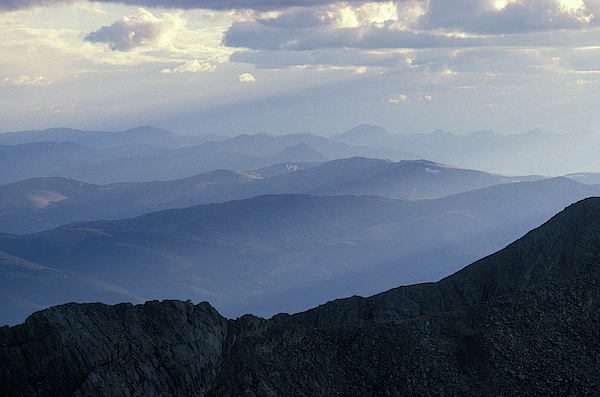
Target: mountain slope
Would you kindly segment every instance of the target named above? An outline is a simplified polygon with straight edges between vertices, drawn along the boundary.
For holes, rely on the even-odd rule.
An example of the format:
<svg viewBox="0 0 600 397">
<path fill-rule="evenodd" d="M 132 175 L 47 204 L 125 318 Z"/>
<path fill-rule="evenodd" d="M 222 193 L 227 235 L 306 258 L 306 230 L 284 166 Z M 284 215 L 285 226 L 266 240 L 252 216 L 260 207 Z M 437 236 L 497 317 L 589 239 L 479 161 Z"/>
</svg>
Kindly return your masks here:
<svg viewBox="0 0 600 397">
<path fill-rule="evenodd" d="M 436 283 L 402 287 L 365 299 L 357 297 L 333 302 L 281 321 L 309 322 L 317 326 L 337 326 L 346 322 L 362 320 L 388 321 L 408 319 L 439 312 L 452 311 L 488 301 L 503 295 L 537 289 L 548 283 L 557 282 L 568 284 L 588 279 L 596 279 L 600 274 L 600 198 L 589 198 L 571 206 L 555 216 L 548 222 L 524 236 L 504 249 L 478 261 Z"/>
<path fill-rule="evenodd" d="M 126 394 L 130 390 L 147 395 L 216 396 L 397 395 L 595 395 L 600 379 L 596 364 L 600 349 L 600 243 L 600 197 L 574 204 L 537 229 L 498 252 L 437 283 L 402 287 L 359 302 L 356 298 L 333 302 L 308 312 L 292 316 L 281 315 L 268 320 L 249 316 L 226 321 L 206 303 L 195 305 L 178 301 L 152 302 L 141 305 L 68 304 L 33 314 L 22 326 L 0 328 L 0 386 L 3 396 L 79 395 L 102 396 Z M 415 305 L 417 298 L 433 304 L 406 315 Z M 372 318 L 355 315 L 364 310 L 363 302 L 369 302 Z M 315 319 L 331 318 L 338 315 L 338 321 L 315 323 Z M 333 313 L 328 309 L 337 304 L 341 312 Z M 319 311 L 321 316 L 306 316 Z"/>
<path fill-rule="evenodd" d="M 14 304 L 23 301 L 49 305 L 85 299 L 78 293 L 92 283 L 101 297 L 94 299 L 113 304 L 128 297 L 209 300 L 225 315 L 234 317 L 250 311 L 266 317 L 275 313 L 305 310 L 321 302 L 353 294 L 370 295 L 395 286 L 440 279 L 474 261 L 503 247 L 571 203 L 599 192 L 597 186 L 587 186 L 565 178 L 508 184 L 433 200 L 417 200 L 346 196 L 320 197 L 301 195 L 271 195 L 224 203 L 161 211 L 132 219 L 78 223 L 41 233 L 19 236 L 0 235 L 0 250 L 13 257 L 62 272 L 67 277 L 63 282 L 83 280 L 87 283 L 75 290 L 48 283 L 47 290 L 57 289 L 56 297 L 49 300 L 39 298 L 31 288 L 32 284 L 46 283 L 10 266 L 1 276 L 0 285 L 7 291 L 3 305 L 14 309 L 9 321 L 22 321 L 31 311 Z"/>
</svg>

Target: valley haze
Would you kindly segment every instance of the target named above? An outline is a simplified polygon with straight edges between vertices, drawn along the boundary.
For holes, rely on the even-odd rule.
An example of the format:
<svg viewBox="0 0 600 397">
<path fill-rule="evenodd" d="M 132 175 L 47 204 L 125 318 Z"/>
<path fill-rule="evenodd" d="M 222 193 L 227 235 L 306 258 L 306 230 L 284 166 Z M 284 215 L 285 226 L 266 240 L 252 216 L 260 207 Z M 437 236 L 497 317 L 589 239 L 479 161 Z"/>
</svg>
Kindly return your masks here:
<svg viewBox="0 0 600 397">
<path fill-rule="evenodd" d="M 440 131 L 422 135 L 392 134 L 379 126 L 361 125 L 328 138 L 306 133 L 275 136 L 242 134 L 232 138 L 216 135 L 185 136 L 146 126 L 120 132 L 86 131 L 63 128 L 0 133 L 0 176 L 0 246 L 2 322 L 17 325 L 35 310 L 71 301 L 142 302 L 151 299 L 176 299 L 211 302 L 224 316 L 237 317 L 249 312 L 268 318 L 280 312 L 298 312 L 337 298 L 355 295 L 369 296 L 400 285 L 437 281 L 480 258 L 497 251 L 576 201 L 600 194 L 599 174 L 593 171 L 598 158 L 595 133 L 589 132 L 557 136 L 537 130 L 508 137 L 485 131 L 461 136 Z M 510 169 L 509 175 L 459 166 L 466 163 L 488 168 Z M 561 157 L 541 154 L 560 151 Z"/>
</svg>

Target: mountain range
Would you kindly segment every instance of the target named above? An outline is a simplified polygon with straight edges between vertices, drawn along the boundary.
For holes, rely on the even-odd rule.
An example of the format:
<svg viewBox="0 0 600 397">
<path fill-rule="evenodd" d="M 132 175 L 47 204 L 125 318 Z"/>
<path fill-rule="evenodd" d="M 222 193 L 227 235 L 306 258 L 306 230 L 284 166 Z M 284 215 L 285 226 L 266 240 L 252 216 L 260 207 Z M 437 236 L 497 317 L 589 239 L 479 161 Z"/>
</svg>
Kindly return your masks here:
<svg viewBox="0 0 600 397">
<path fill-rule="evenodd" d="M 575 201 L 600 193 L 598 185 L 585 185 L 567 178 L 556 178 L 530 182 L 507 183 L 435 199 L 399 199 L 369 196 L 268 195 L 220 203 L 165 210 L 130 219 L 90 221 L 71 224 L 52 230 L 26 235 L 0 235 L 0 300 L 0 317 L 4 323 L 19 323 L 34 310 L 67 301 L 140 302 L 151 298 L 209 300 L 226 316 L 234 317 L 249 312 L 266 317 L 282 311 L 290 312 L 304 310 L 321 302 L 353 294 L 369 295 L 396 285 L 438 280 L 474 261 L 501 248 Z"/>
<path fill-rule="evenodd" d="M 357 146 L 367 145 L 376 148 L 385 148 L 389 150 L 402 150 L 415 153 L 421 158 L 466 168 L 475 169 L 503 174 L 509 174 L 559 176 L 570 173 L 597 172 L 600 166 L 600 134 L 585 130 L 574 133 L 562 134 L 549 134 L 537 129 L 520 134 L 510 135 L 503 135 L 490 131 L 477 131 L 469 134 L 459 135 L 440 130 L 425 134 L 391 134 L 381 127 L 362 125 L 341 134 L 334 135 L 331 140 Z"/>
<path fill-rule="evenodd" d="M 192 205 L 218 203 L 270 194 L 306 194 L 322 196 L 365 195 L 401 198 L 436 198 L 499 184 L 543 179 L 539 177 L 509 177 L 453 167 L 422 160 L 393 162 L 385 160 L 354 157 L 320 163 L 283 163 L 251 172 L 242 172 L 219 170 L 178 180 L 137 183 L 132 182 L 106 185 L 95 185 L 59 177 L 46 177 L 30 179 L 0 186 L 0 233 L 26 234 L 56 228 L 65 224 L 89 220 L 129 218 L 164 209 L 188 207 Z"/>
<path fill-rule="evenodd" d="M 162 130 L 146 127 L 117 133 L 84 131 L 63 129 L 15 132 L 0 134 L 0 185 L 31 178 L 52 176 L 73 179 L 92 184 L 107 184 L 119 182 L 142 182 L 179 179 L 221 169 L 245 172 L 267 167 L 286 162 L 319 162 L 356 156 L 397 159 L 418 159 L 415 155 L 401 151 L 393 151 L 378 148 L 354 147 L 310 134 L 292 134 L 278 137 L 267 135 L 241 135 L 228 139 L 212 136 L 181 136 Z"/>
<path fill-rule="evenodd" d="M 207 142 L 214 142 L 225 141 L 227 137 L 212 134 L 194 135 L 180 135 L 168 131 L 147 126 L 143 126 L 129 130 L 117 132 L 99 131 L 88 131 L 66 128 L 52 128 L 44 130 L 37 130 L 6 132 L 0 134 L 0 145 L 17 145 L 29 143 L 36 143 L 53 142 L 57 143 L 70 142 L 85 147 L 97 149 L 109 149 L 109 148 L 142 146 L 161 147 L 174 149 L 188 147 L 197 146 Z"/>
<path fill-rule="evenodd" d="M 61 128 L 38 131 L 9 132 L 0 134 L 0 185 L 38 177 L 62 177 L 92 184 L 110 184 L 120 182 L 148 182 L 158 180 L 165 181 L 185 178 L 221 169 L 242 172 L 248 172 L 282 163 L 295 162 L 317 162 L 354 157 L 389 159 L 393 161 L 425 159 L 466 169 L 475 169 L 502 175 L 531 175 L 562 176 L 568 174 L 597 173 L 599 165 L 600 134 L 588 131 L 555 135 L 536 130 L 514 135 L 503 135 L 488 131 L 478 131 L 463 136 L 439 130 L 428 134 L 391 134 L 381 127 L 362 125 L 328 139 L 307 133 L 300 133 L 277 136 L 264 134 L 227 137 L 207 134 L 184 136 L 151 127 L 143 127 L 121 132 L 84 131 Z"/>
<path fill-rule="evenodd" d="M 600 248 L 600 199 L 592 198 L 576 203 L 505 248 L 437 282 L 405 286 L 367 298 L 353 297 L 335 301 L 295 315 L 280 314 L 268 320 L 249 315 L 228 321 L 207 303 L 172 301 L 151 301 L 142 305 L 66 304 L 35 313 L 22 325 L 0 328 L 0 391 L 3 396 L 73 396 L 145 395 L 216 396 L 273 396 L 490 395 L 595 395 L 600 382 L 596 361 L 599 354 Z"/>
<path fill-rule="evenodd" d="M 600 136 L 589 131 L 553 136 L 536 129 L 519 135 L 501 135 L 487 130 L 460 136 L 442 131 L 417 135 L 391 134 L 382 127 L 363 125 L 327 138 L 305 133 L 284 135 L 182 136 L 148 126 L 120 132 L 84 131 L 62 128 L 0 134 L 0 326 L 0 370 L 0 396 L 111 396 L 116 395 L 269 396 L 596 395 L 598 387 L 600 272 L 600 198 L 598 165 Z"/>
</svg>

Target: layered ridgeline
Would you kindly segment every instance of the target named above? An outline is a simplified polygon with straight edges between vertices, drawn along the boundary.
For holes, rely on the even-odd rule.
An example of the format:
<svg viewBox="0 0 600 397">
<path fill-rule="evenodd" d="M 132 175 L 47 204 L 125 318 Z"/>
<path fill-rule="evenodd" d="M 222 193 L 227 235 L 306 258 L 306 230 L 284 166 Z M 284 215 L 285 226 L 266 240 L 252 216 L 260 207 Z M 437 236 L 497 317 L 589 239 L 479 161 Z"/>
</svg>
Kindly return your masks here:
<svg viewBox="0 0 600 397">
<path fill-rule="evenodd" d="M 266 318 L 280 312 L 300 312 L 327 301 L 356 294 L 367 296 L 401 285 L 440 280 L 476 260 L 499 250 L 569 205 L 583 198 L 600 194 L 599 186 L 587 186 L 566 178 L 555 178 L 535 182 L 509 183 L 432 200 L 395 199 L 366 196 L 321 197 L 306 195 L 270 195 L 223 203 L 160 211 L 130 219 L 76 223 L 40 233 L 24 235 L 0 235 L 0 325 L 19 323 L 36 310 L 67 302 L 139 303 L 154 299 L 190 299 L 195 302 L 208 301 L 225 316 L 234 318 L 249 312 Z"/>
<path fill-rule="evenodd" d="M 90 220 L 128 218 L 164 209 L 189 207 L 193 205 L 225 202 L 269 194 L 307 194 L 323 196 L 356 195 L 368 195 L 392 197 L 435 198 L 477 189 L 503 183 L 541 179 L 540 177 L 511 177 L 458 168 L 423 160 L 393 162 L 389 160 L 355 157 L 319 163 L 284 163 L 251 172 L 242 172 L 219 170 L 183 179 L 140 183 L 122 183 L 106 185 L 96 185 L 58 177 L 34 178 L 0 186 L 0 233 L 24 234 L 52 229 L 68 223 Z"/>
<path fill-rule="evenodd" d="M 0 134 L 0 183 L 4 184 L 37 177 L 57 176 L 95 184 L 108 184 L 118 182 L 137 182 L 180 179 L 220 169 L 242 172 L 250 171 L 284 162 L 319 162 L 356 156 L 387 158 L 395 160 L 420 158 L 403 150 L 396 151 L 365 147 L 354 147 L 322 137 L 309 134 L 293 134 L 281 136 L 259 135 L 241 135 L 231 138 L 209 135 L 183 136 L 150 127 L 141 127 L 136 129 L 120 132 L 93 132 L 65 129 L 53 129 L 41 131 L 25 131 Z"/>
<path fill-rule="evenodd" d="M 597 172 L 600 143 L 600 133 L 585 130 L 574 133 L 558 134 L 550 134 L 536 129 L 520 134 L 504 135 L 489 131 L 479 131 L 459 135 L 440 130 L 425 134 L 391 134 L 381 127 L 362 125 L 332 137 L 332 140 L 354 146 L 368 145 L 374 149 L 383 148 L 391 151 L 400 149 L 418 154 L 419 158 L 426 158 L 434 161 L 483 170 L 504 173 L 515 172 L 527 174 L 560 175 L 577 172 Z"/>
<path fill-rule="evenodd" d="M 600 351 L 600 198 L 592 198 L 572 205 L 543 225 L 502 250 L 471 265 L 440 282 L 402 287 L 365 299 L 356 297 L 332 302 L 297 315 L 279 315 L 269 320 L 249 316 L 227 321 L 206 303 L 195 305 L 179 301 L 149 302 L 143 305 L 67 304 L 35 313 L 23 325 L 0 328 L 0 390 L 2 396 L 101 396 L 124 395 L 234 396 L 463 395 L 593 395 L 600 385 L 597 357 Z"/>
<path fill-rule="evenodd" d="M 305 133 L 279 136 L 259 135 L 240 135 L 232 138 L 210 135 L 183 136 L 150 127 L 143 127 L 121 132 L 94 132 L 64 129 L 53 129 L 41 131 L 25 131 L 0 134 L 0 185 L 36 177 L 57 176 L 95 184 L 108 184 L 116 182 L 136 182 L 180 179 L 219 169 L 246 172 L 284 162 L 319 162 L 356 156 L 386 158 L 394 161 L 425 158 L 432 161 L 503 174 L 532 174 L 554 176 L 577 172 L 597 172 L 600 142 L 600 134 L 585 131 L 569 134 L 554 135 L 535 130 L 515 135 L 502 135 L 489 131 L 481 131 L 462 136 L 439 130 L 428 134 L 392 134 L 379 127 L 363 125 L 329 139 Z"/>
</svg>

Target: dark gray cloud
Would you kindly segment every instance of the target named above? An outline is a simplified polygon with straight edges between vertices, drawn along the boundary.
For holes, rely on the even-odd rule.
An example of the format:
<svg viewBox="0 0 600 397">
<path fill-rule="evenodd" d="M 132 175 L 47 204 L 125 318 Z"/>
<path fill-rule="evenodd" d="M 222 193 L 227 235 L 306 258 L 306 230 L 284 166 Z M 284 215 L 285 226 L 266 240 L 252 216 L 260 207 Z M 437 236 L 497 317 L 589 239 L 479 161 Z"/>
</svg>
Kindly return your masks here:
<svg viewBox="0 0 600 397">
<path fill-rule="evenodd" d="M 111 1 L 107 0 L 95 0 L 102 3 L 117 3 L 134 6 L 161 8 L 196 9 L 228 10 L 233 9 L 251 9 L 260 11 L 284 9 L 295 7 L 306 7 L 321 6 L 339 2 L 335 0 L 115 0 Z M 0 11 L 11 11 L 36 7 L 41 7 L 63 5 L 74 2 L 74 0 L 0 0 Z M 383 2 L 388 0 L 369 0 L 372 2 Z M 351 0 L 349 3 L 360 2 Z"/>
<path fill-rule="evenodd" d="M 42 7 L 47 6 L 64 4 L 64 1 L 52 0 L 0 0 L 0 11 L 11 11 L 30 8 L 33 7 Z"/>
<path fill-rule="evenodd" d="M 418 27 L 422 29 L 435 29 L 442 28 L 447 30 L 481 34 L 518 34 L 568 29 L 581 29 L 595 24 L 594 14 L 595 10 L 593 3 L 581 10 L 568 11 L 556 0 L 529 0 L 521 2 L 508 2 L 503 9 L 496 9 L 491 6 L 492 2 L 480 0 L 430 0 L 428 12 L 420 18 Z"/>
<path fill-rule="evenodd" d="M 494 6 L 499 2 L 488 0 L 429 0 L 427 11 L 400 28 L 394 19 L 383 23 L 361 23 L 353 27 L 343 27 L 336 18 L 337 13 L 315 7 L 311 9 L 290 10 L 274 18 L 234 23 L 224 35 L 223 44 L 227 46 L 267 51 L 305 51 L 328 48 L 385 49 L 462 48 L 488 46 L 531 45 L 540 46 L 544 43 L 558 45 L 573 37 L 573 33 L 597 26 L 594 12 L 600 11 L 598 3 L 561 2 L 557 0 L 530 0 L 517 2 L 506 0 L 503 7 Z"/>
</svg>

